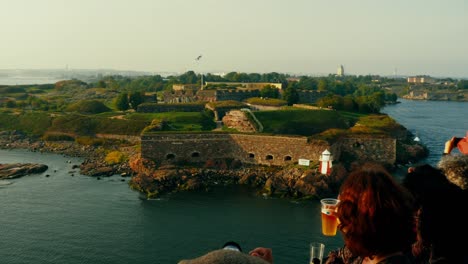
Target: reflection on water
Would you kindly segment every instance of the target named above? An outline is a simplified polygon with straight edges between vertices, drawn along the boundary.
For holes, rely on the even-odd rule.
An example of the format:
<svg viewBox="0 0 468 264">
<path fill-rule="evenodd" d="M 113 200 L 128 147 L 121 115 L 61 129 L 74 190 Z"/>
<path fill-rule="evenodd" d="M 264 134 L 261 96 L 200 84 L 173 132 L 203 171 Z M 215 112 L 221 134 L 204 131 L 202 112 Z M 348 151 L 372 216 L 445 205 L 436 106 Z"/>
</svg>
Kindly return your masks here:
<svg viewBox="0 0 468 264">
<path fill-rule="evenodd" d="M 419 163 L 428 163 L 434 165 L 439 161 L 443 152 L 445 142 L 453 136 L 463 137 L 468 130 L 468 122 L 465 121 L 468 114 L 468 103 L 464 102 L 434 101 L 422 101 L 399 99 L 400 104 L 386 106 L 382 111 L 388 114 L 398 122 L 404 126 L 415 135 L 419 137 L 422 144 L 428 147 L 430 152 L 428 157 Z"/>
<path fill-rule="evenodd" d="M 211 192 L 190 192 L 169 195 L 157 200 L 141 200 L 138 193 L 129 189 L 127 178 L 123 183 L 120 176 L 104 177 L 99 181 L 94 178 L 76 174 L 73 178 L 70 173 L 72 166 L 82 163 L 80 158 L 67 158 L 59 155 L 35 153 L 15 150 L 0 150 L 0 163 L 29 162 L 46 164 L 50 169 L 44 173 L 10 180 L 13 184 L 0 188 L 0 226 L 1 230 L 0 249 L 1 263 L 9 264 L 18 263 L 32 264 L 41 263 L 61 264 L 96 263 L 104 264 L 151 263 L 176 263 L 181 259 L 195 257 L 222 246 L 226 241 L 233 240 L 238 242 L 246 252 L 260 245 L 270 247 L 274 250 L 275 264 L 305 263 L 309 261 L 309 243 L 315 241 L 325 243 L 327 252 L 342 245 L 341 235 L 325 238 L 321 233 L 319 201 L 297 202 L 281 199 L 265 199 L 244 187 L 216 188 Z M 411 101 L 402 100 L 401 104 L 388 106 L 384 110 L 421 139 L 431 152 L 427 161 L 433 164 L 440 158 L 445 140 L 454 135 L 465 135 L 468 124 L 462 122 L 468 114 L 467 103 Z"/>
<path fill-rule="evenodd" d="M 141 200 L 138 193 L 129 189 L 127 181 L 121 182 L 121 176 L 96 178 L 80 175 L 70 176 L 71 167 L 81 163 L 81 159 L 15 150 L 0 150 L 0 156 L 3 163 L 22 162 L 45 163 L 50 169 L 44 173 L 10 180 L 13 184 L 0 188 L 2 238 L 0 242 L 1 263 L 162 263 L 175 263 L 182 258 L 192 258 L 222 246 L 228 240 L 237 241 L 246 252 L 258 246 L 272 247 L 275 253 L 275 264 L 308 262 L 308 245 L 310 241 L 323 241 L 330 250 L 342 245 L 341 237 L 324 237 L 321 233 L 319 202 L 303 202 L 272 198 L 268 199 L 258 196 L 250 189 L 241 186 L 229 188 L 222 187 L 214 188 L 212 192 L 190 192 L 169 195 L 157 200 Z"/>
<path fill-rule="evenodd" d="M 62 79 L 53 78 L 47 77 L 35 77 L 19 76 L 11 77 L 13 76 L 7 77 L 1 77 L 0 75 L 0 85 L 24 85 L 33 84 L 31 85 L 38 84 L 53 84 L 59 81 L 64 80 Z"/>
</svg>

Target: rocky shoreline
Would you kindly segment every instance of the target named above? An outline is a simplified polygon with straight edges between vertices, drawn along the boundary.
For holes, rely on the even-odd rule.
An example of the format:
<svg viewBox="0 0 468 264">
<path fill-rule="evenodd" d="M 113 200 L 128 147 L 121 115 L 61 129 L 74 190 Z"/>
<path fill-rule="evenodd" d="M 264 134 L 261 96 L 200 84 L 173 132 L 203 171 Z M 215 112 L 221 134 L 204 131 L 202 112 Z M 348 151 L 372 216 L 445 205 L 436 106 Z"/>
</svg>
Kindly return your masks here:
<svg viewBox="0 0 468 264">
<path fill-rule="evenodd" d="M 317 170 L 301 166 L 281 167 L 253 166 L 222 169 L 197 167 L 177 167 L 172 165 L 162 166 L 156 170 L 148 169 L 153 167 L 153 161 L 145 160 L 140 158 L 132 161 L 130 165 L 134 171 L 139 171 L 131 179 L 129 183 L 131 188 L 139 191 L 147 198 L 155 198 L 168 193 L 184 191 L 208 191 L 217 186 L 242 185 L 248 186 L 257 190 L 258 195 L 298 199 L 316 199 L 328 196 L 334 196 L 338 193 L 338 189 L 344 179 L 347 172 L 343 166 L 339 165 L 335 166 L 331 175 L 326 175 L 320 174 Z"/>
<path fill-rule="evenodd" d="M 4 132 L 0 133 L 0 149 L 24 149 L 32 152 L 61 154 L 68 157 L 82 157 L 84 160 L 79 167 L 81 174 L 91 176 L 109 176 L 119 174 L 124 176 L 131 175 L 133 173 L 128 164 L 128 162 L 110 165 L 105 162 L 105 149 L 99 146 L 88 146 L 76 144 L 75 142 L 69 141 L 55 141 L 51 142 L 47 141 L 37 140 L 30 138 L 20 132 L 14 131 L 10 132 Z M 130 148 L 127 148 L 128 155 L 134 155 Z"/>
<path fill-rule="evenodd" d="M 105 162 L 105 151 L 100 147 L 79 145 L 70 141 L 50 142 L 31 139 L 19 133 L 0 134 L 0 149 L 26 149 L 33 152 L 62 154 L 71 157 L 83 157 L 84 161 L 78 166 L 81 174 L 94 177 L 118 175 L 131 177 L 129 184 L 131 188 L 138 191 L 146 198 L 155 198 L 168 193 L 184 191 L 207 191 L 216 186 L 224 186 L 238 184 L 249 186 L 256 189 L 260 195 L 305 199 L 321 197 L 337 192 L 337 187 L 345 169 L 335 169 L 333 174 L 329 176 L 318 174 L 316 170 L 303 167 L 292 167 L 288 168 L 261 166 L 242 166 L 242 164 L 231 168 L 221 168 L 207 167 L 202 165 L 195 167 L 185 167 L 169 165 L 157 167 L 152 161 L 142 159 L 139 154 L 132 148 L 126 148 L 129 161 L 118 164 L 110 165 Z M 20 166 L 16 164 L 10 166 Z"/>
<path fill-rule="evenodd" d="M 265 166 L 254 166 L 246 165 L 233 161 L 229 167 L 218 167 L 208 166 L 209 162 L 191 166 L 157 165 L 149 160 L 142 159 L 136 146 L 125 147 L 113 146 L 111 147 L 122 152 L 128 157 L 127 161 L 116 164 L 108 164 L 105 160 L 105 153 L 110 151 L 108 145 L 105 150 L 102 146 L 85 146 L 69 141 L 51 142 L 32 139 L 18 132 L 2 133 L 0 136 L 0 149 L 25 149 L 35 152 L 54 153 L 72 157 L 83 157 L 84 161 L 78 166 L 81 174 L 93 177 L 120 175 L 124 177 L 131 177 L 128 183 L 131 188 L 138 191 L 146 198 L 155 198 L 172 192 L 189 191 L 209 191 L 212 187 L 237 184 L 249 186 L 258 190 L 258 195 L 302 199 L 317 199 L 323 197 L 336 195 L 339 187 L 348 172 L 343 164 L 334 164 L 331 175 L 321 175 L 315 168 L 293 165 L 287 167 Z M 413 151 L 408 147 L 406 151 L 407 155 L 414 157 L 422 150 Z"/>
</svg>

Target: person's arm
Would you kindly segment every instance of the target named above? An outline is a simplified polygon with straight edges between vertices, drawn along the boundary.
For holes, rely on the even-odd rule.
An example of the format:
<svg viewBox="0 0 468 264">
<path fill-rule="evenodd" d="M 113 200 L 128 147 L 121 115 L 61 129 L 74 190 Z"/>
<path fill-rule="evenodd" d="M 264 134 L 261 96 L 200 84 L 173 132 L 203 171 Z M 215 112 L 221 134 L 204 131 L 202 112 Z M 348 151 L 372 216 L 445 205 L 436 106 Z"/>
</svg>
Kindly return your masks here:
<svg viewBox="0 0 468 264">
<path fill-rule="evenodd" d="M 450 154 L 453 149 L 461 139 L 462 138 L 452 137 L 450 140 L 446 141 L 444 150 L 443 154 L 445 155 Z"/>
<path fill-rule="evenodd" d="M 272 264 L 273 264 L 273 262 L 272 249 L 268 248 L 260 247 L 258 247 L 249 252 L 249 255 L 257 257 L 259 257 Z"/>
</svg>

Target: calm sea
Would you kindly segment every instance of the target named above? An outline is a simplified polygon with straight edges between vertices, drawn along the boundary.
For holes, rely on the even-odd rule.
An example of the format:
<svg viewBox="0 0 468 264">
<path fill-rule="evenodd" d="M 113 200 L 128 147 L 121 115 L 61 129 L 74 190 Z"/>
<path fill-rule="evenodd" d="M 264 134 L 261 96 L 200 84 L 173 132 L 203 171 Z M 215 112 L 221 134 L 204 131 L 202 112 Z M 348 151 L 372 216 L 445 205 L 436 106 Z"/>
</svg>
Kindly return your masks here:
<svg viewBox="0 0 468 264">
<path fill-rule="evenodd" d="M 257 246 L 272 247 L 276 264 L 308 263 L 308 244 L 314 240 L 326 243 L 326 251 L 342 246 L 342 237 L 324 237 L 321 233 L 318 201 L 297 202 L 281 199 L 265 199 L 256 195 L 249 189 L 240 187 L 220 188 L 208 193 L 194 192 L 175 194 L 156 200 L 140 200 L 138 193 L 129 189 L 128 180 L 117 175 L 99 180 L 79 174 L 72 166 L 81 163 L 81 159 L 64 157 L 59 155 L 34 153 L 20 150 L 0 150 L 0 163 L 31 162 L 48 164 L 49 168 L 45 173 L 9 180 L 12 184 L 0 187 L 0 263 L 36 264 L 41 263 L 59 264 L 98 263 L 177 263 L 179 259 L 196 257 L 221 246 L 228 240 L 237 241 L 246 252 Z M 440 157 L 444 142 L 453 135 L 464 136 L 467 129 L 468 103 L 411 101 L 402 100 L 401 104 L 386 107 L 384 111 L 413 132 L 428 146 L 432 153 L 425 162 L 435 164 Z"/>
<path fill-rule="evenodd" d="M 60 79 L 48 77 L 42 77 L 14 76 L 7 76 L 9 77 L 4 76 L 0 76 L 0 85 L 14 85 L 35 84 L 53 84 L 59 81 L 63 80 L 64 79 Z"/>
</svg>

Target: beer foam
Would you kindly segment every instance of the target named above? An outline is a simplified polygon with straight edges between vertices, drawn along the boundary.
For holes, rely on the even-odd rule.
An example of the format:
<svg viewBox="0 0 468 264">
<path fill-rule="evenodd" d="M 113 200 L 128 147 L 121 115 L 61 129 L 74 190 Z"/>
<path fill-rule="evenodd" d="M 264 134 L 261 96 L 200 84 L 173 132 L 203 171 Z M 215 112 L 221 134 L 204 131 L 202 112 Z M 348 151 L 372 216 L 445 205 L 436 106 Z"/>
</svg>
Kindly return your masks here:
<svg viewBox="0 0 468 264">
<path fill-rule="evenodd" d="M 321 213 L 328 215 L 332 215 L 334 213 L 334 209 L 328 208 L 322 208 L 321 211 Z"/>
</svg>

